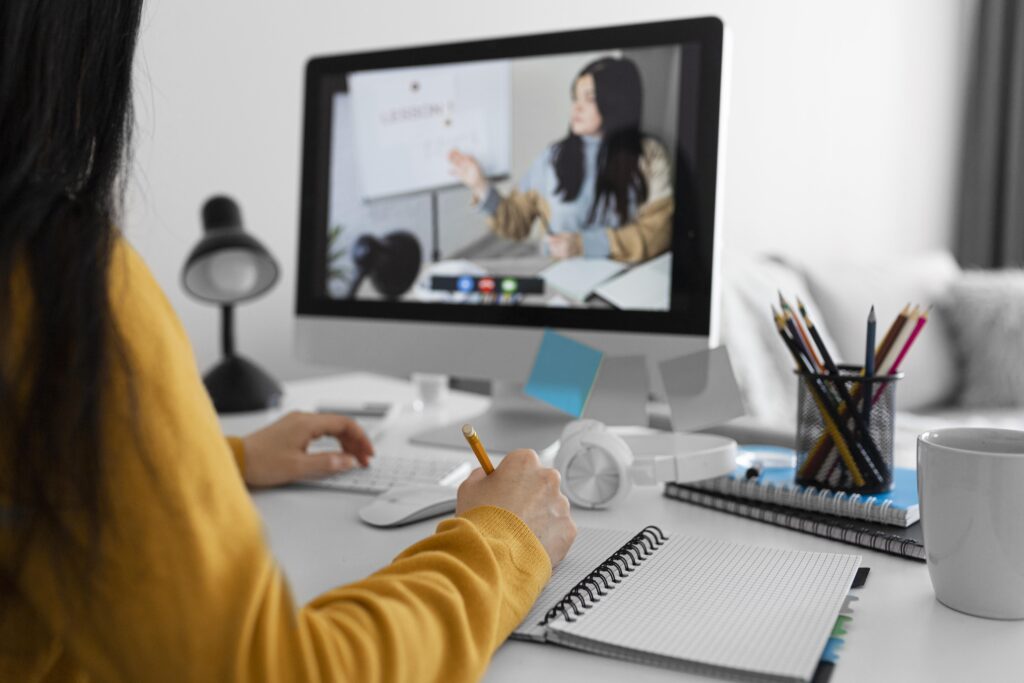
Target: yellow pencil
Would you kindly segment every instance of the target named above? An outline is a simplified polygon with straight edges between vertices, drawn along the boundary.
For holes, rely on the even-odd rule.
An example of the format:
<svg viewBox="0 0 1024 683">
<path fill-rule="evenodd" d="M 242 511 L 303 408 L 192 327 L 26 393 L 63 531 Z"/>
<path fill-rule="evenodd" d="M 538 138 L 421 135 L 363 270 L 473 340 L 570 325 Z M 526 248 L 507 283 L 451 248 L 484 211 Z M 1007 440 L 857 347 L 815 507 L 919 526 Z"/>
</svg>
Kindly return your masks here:
<svg viewBox="0 0 1024 683">
<path fill-rule="evenodd" d="M 810 376 L 804 374 L 803 378 L 825 424 L 826 430 L 840 454 L 846 467 L 853 477 L 856 486 L 864 486 L 866 482 L 846 441 L 840 431 L 836 423 L 831 417 L 830 413 L 823 400 L 826 394 L 820 393 L 816 389 Z M 786 326 L 784 316 L 776 311 L 772 305 L 773 313 L 777 329 L 784 340 L 789 339 L 786 335 Z M 789 348 L 797 365 L 797 369 L 801 370 L 801 363 L 795 344 Z M 804 461 L 799 476 L 806 476 L 810 458 Z"/>
<path fill-rule="evenodd" d="M 474 428 L 469 424 L 465 424 L 462 428 L 463 434 L 484 471 L 488 475 L 494 471 L 494 468 L 485 449 L 480 440 Z"/>
</svg>

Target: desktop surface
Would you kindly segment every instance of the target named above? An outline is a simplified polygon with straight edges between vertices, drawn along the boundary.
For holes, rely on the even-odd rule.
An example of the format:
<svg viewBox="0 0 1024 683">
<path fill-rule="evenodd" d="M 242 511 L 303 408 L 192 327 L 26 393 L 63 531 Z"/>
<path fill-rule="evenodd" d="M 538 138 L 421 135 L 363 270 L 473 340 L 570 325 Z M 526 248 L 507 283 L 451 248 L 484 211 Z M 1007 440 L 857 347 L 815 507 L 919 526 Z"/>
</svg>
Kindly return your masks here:
<svg viewBox="0 0 1024 683">
<path fill-rule="evenodd" d="M 613 510 L 572 510 L 577 525 L 634 530 L 653 523 L 670 532 L 787 549 L 861 554 L 871 572 L 866 586 L 855 593 L 854 613 L 833 678 L 835 682 L 870 680 L 932 681 L 987 680 L 1018 680 L 1024 658 L 1019 645 L 1024 641 L 1024 622 L 990 621 L 955 612 L 936 602 L 925 565 L 667 499 L 658 487 L 635 487 L 629 498 Z M 338 585 L 356 581 L 387 565 L 401 550 L 433 532 L 441 517 L 391 529 L 376 529 L 360 522 L 356 511 L 372 499 L 366 495 L 295 486 L 252 492 L 254 501 L 263 518 L 270 546 L 288 578 L 298 605 Z M 559 647 L 509 641 L 498 650 L 483 680 L 491 681 L 556 680 L 562 682 L 604 680 L 656 681 L 711 680 L 702 677 L 585 654 Z M 287 383 L 284 404 L 281 410 L 221 418 L 226 434 L 243 434 L 260 427 L 287 410 L 314 410 L 318 405 L 345 400 L 396 401 L 409 407 L 415 395 L 410 383 L 379 376 L 357 373 Z M 487 408 L 487 398 L 453 391 L 443 407 L 416 412 L 409 409 L 397 415 L 375 444 L 379 453 L 407 454 L 451 451 L 407 444 L 406 437 L 429 426 L 469 418 Z M 898 454 L 900 463 L 913 461 L 912 454 Z"/>
</svg>

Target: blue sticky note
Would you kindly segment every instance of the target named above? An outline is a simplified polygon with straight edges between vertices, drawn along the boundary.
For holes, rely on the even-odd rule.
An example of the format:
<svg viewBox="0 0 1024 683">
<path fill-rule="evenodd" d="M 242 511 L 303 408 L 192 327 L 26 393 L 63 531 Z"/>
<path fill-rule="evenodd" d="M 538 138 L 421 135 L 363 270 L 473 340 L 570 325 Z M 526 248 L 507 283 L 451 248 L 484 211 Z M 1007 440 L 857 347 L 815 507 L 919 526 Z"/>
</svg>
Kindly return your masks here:
<svg viewBox="0 0 1024 683">
<path fill-rule="evenodd" d="M 575 417 L 580 417 L 583 413 L 595 382 L 603 356 L 602 352 L 547 329 L 543 337 L 528 381 L 524 389 L 525 393 Z"/>
</svg>

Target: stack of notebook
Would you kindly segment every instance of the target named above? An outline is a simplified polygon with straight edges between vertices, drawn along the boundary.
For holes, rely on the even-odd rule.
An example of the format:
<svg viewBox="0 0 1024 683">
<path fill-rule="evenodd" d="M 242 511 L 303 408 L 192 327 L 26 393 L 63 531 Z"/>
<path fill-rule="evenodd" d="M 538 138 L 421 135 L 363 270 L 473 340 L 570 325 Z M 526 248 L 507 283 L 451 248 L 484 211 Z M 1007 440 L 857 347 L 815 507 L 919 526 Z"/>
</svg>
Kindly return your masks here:
<svg viewBox="0 0 1024 683">
<path fill-rule="evenodd" d="M 916 471 L 897 467 L 894 472 L 894 488 L 891 492 L 868 496 L 795 485 L 793 467 L 766 467 L 753 471 L 741 465 L 731 475 L 699 482 L 666 485 L 665 495 L 671 498 L 715 509 L 831 539 L 917 560 L 925 560 L 923 540 L 918 522 L 920 515 L 917 493 Z M 767 447 L 744 446 L 740 450 L 756 461 L 759 453 L 793 455 L 793 450 Z"/>
</svg>

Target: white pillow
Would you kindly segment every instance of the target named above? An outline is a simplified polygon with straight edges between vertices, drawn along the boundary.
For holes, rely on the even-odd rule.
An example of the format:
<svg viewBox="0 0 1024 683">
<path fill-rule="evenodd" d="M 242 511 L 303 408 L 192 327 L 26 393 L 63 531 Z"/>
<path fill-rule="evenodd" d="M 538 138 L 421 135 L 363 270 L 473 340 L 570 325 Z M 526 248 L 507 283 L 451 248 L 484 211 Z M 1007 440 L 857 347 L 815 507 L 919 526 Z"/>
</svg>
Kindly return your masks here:
<svg viewBox="0 0 1024 683">
<path fill-rule="evenodd" d="M 958 403 L 966 407 L 1001 407 L 1024 406 L 1024 281 L 1024 270 L 1004 270 L 1000 271 L 970 271 L 951 286 L 945 303 L 940 307 L 949 322 L 962 364 L 962 389 Z"/>
<path fill-rule="evenodd" d="M 721 338 L 727 349 L 749 416 L 778 427 L 795 429 L 797 385 L 793 360 L 776 330 L 770 307 L 774 304 L 778 309 L 778 291 L 782 292 L 792 306 L 796 306 L 797 296 L 802 300 L 826 344 L 836 348 L 827 326 L 802 274 L 771 256 L 733 249 L 723 255 Z"/>
<path fill-rule="evenodd" d="M 951 284 L 960 276 L 961 270 L 950 252 L 937 251 L 906 258 L 878 260 L 867 263 L 848 260 L 812 261 L 803 264 L 809 285 L 835 340 L 834 353 L 850 364 L 863 365 L 865 354 L 866 323 L 870 307 L 874 304 L 877 320 L 877 341 L 881 340 L 892 322 L 906 303 L 929 306 L 942 301 Z M 899 409 L 912 410 L 947 403 L 956 390 L 958 382 L 958 366 L 955 348 L 942 309 L 933 309 L 926 324 L 900 368 L 907 375 L 896 388 L 896 402 Z"/>
</svg>

